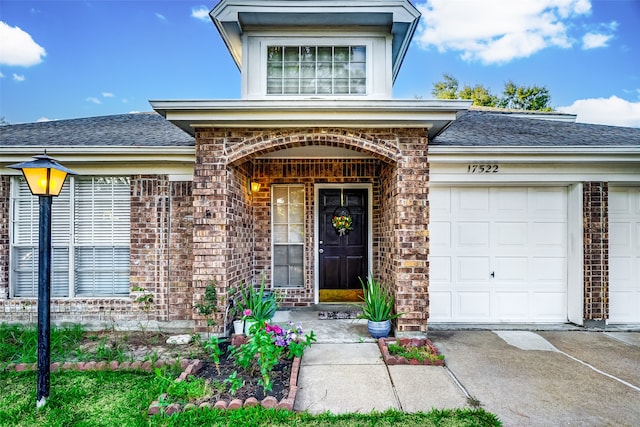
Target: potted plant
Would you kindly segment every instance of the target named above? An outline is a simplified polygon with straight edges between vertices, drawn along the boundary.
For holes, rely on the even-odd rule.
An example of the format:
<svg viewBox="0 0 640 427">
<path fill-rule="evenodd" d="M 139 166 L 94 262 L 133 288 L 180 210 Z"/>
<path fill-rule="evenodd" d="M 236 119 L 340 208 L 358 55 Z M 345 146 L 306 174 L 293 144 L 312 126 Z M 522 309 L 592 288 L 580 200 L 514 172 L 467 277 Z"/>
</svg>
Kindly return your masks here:
<svg viewBox="0 0 640 427">
<path fill-rule="evenodd" d="M 242 300 L 242 304 L 245 321 L 245 333 L 249 332 L 251 325 L 257 323 L 262 324 L 271 319 L 274 315 L 278 307 L 278 302 L 275 293 L 265 291 L 265 279 L 263 275 L 259 289 L 257 290 L 251 285 L 244 287 L 241 286 L 240 292 Z"/>
<path fill-rule="evenodd" d="M 370 335 L 374 338 L 380 338 L 387 337 L 391 329 L 391 321 L 404 313 L 393 313 L 394 303 L 394 298 L 390 290 L 382 286 L 382 284 L 370 275 L 368 275 L 366 282 L 359 278 L 363 291 L 363 295 L 362 299 L 364 303 L 362 307 L 362 313 L 358 318 L 363 318 L 368 320 L 367 324 Z"/>
</svg>

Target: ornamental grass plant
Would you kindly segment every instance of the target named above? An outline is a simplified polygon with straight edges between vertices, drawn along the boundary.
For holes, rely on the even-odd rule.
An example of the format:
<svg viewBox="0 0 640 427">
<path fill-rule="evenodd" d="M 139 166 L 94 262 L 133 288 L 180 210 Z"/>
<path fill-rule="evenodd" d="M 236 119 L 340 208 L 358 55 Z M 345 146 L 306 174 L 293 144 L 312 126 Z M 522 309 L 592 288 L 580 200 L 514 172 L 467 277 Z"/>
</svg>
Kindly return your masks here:
<svg viewBox="0 0 640 427">
<path fill-rule="evenodd" d="M 359 278 L 363 291 L 363 295 L 362 299 L 364 303 L 362 307 L 362 314 L 358 317 L 375 322 L 380 322 L 388 320 L 392 320 L 402 315 L 404 313 L 393 313 L 394 305 L 394 298 L 390 290 L 386 288 L 370 274 L 365 282 Z"/>
</svg>

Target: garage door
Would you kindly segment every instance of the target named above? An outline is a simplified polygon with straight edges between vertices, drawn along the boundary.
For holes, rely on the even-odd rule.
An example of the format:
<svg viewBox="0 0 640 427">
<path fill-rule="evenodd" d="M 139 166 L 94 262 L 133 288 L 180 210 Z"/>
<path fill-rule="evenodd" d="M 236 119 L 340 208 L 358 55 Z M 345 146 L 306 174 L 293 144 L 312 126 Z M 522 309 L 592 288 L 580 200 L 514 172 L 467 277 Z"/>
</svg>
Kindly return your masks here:
<svg viewBox="0 0 640 427">
<path fill-rule="evenodd" d="M 430 322 L 565 322 L 567 318 L 567 190 L 563 187 L 538 187 L 524 188 L 430 187 Z"/>
<path fill-rule="evenodd" d="M 609 239 L 610 251 L 609 258 L 610 294 L 609 323 L 640 323 L 640 187 L 631 187 L 625 188 L 609 188 Z"/>
</svg>

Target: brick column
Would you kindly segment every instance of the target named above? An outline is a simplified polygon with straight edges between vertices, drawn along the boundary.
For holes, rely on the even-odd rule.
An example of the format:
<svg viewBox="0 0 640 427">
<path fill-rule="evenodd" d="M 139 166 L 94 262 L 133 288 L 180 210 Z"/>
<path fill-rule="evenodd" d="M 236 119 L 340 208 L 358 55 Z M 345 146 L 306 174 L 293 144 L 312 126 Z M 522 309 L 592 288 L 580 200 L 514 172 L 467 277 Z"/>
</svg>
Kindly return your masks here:
<svg viewBox="0 0 640 427">
<path fill-rule="evenodd" d="M 167 280 L 168 224 L 168 198 L 169 190 L 167 177 L 154 175 L 140 175 L 131 177 L 131 260 L 130 283 L 132 288 L 140 287 L 153 294 L 153 304 L 149 320 L 167 320 L 167 301 L 166 296 L 168 284 Z M 134 299 L 138 294 L 131 294 Z M 145 315 L 141 311 L 140 318 Z"/>
<path fill-rule="evenodd" d="M 429 275 L 428 254 L 429 243 L 427 226 L 429 222 L 428 193 L 429 168 L 427 161 L 427 146 L 428 142 L 426 129 L 408 129 L 398 131 L 398 142 L 401 153 L 398 159 L 395 182 L 397 196 L 395 200 L 395 270 L 396 311 L 407 313 L 397 319 L 397 334 L 403 336 L 426 335 L 428 314 L 428 279 Z"/>
<path fill-rule="evenodd" d="M 586 182 L 583 188 L 583 221 L 584 269 L 584 324 L 588 327 L 604 327 L 608 318 L 609 300 L 609 280 L 608 257 L 609 252 L 608 235 L 608 182 Z"/>
</svg>

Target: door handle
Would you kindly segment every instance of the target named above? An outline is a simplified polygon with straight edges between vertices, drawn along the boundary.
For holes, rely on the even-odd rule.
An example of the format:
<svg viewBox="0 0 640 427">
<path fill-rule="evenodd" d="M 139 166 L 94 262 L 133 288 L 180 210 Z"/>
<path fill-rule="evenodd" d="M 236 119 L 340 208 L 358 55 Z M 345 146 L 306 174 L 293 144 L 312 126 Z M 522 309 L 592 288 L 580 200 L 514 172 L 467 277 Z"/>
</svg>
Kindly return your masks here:
<svg viewBox="0 0 640 427">
<path fill-rule="evenodd" d="M 495 272 L 492 271 L 490 275 L 492 278 L 495 278 Z"/>
<path fill-rule="evenodd" d="M 320 248 L 319 251 L 320 254 L 324 253 L 324 249 Z"/>
</svg>

